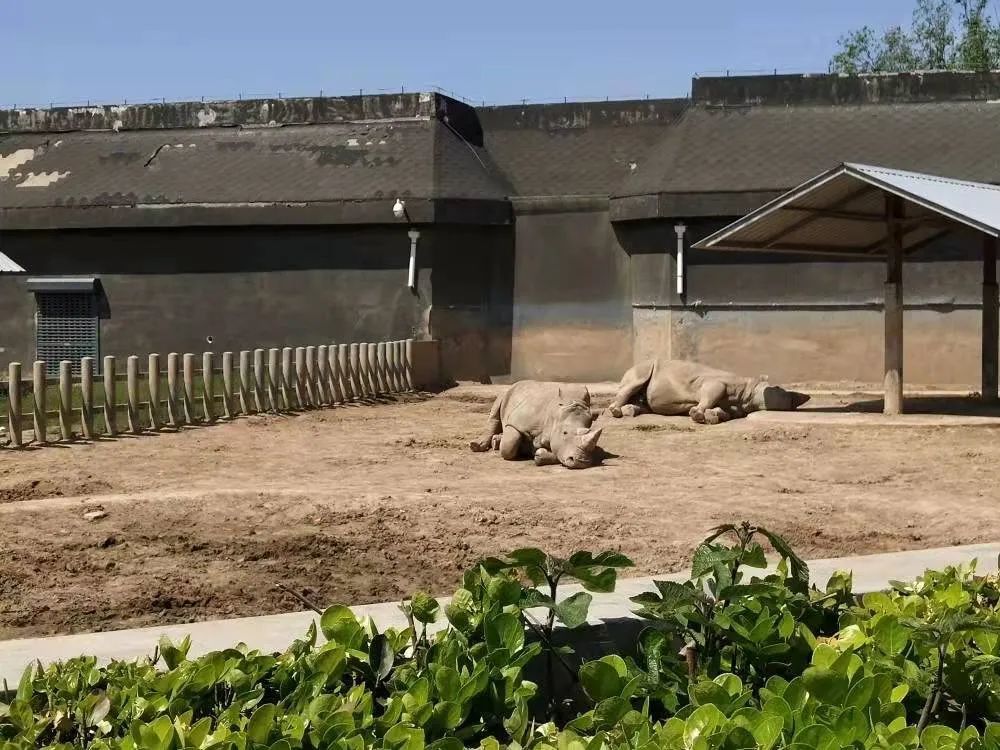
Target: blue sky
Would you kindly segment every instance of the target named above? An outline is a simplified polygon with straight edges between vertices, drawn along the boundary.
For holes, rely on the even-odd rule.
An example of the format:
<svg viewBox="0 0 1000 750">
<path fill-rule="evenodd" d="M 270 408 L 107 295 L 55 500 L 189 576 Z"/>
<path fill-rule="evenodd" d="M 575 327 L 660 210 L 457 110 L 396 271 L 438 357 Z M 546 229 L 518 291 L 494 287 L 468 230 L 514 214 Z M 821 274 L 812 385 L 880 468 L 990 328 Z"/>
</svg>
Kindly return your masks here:
<svg viewBox="0 0 1000 750">
<path fill-rule="evenodd" d="M 879 27 L 909 22 L 914 0 L 623 0 L 612 2 L 551 0 L 480 2 L 374 0 L 349 2 L 334 0 L 199 0 L 110 0 L 94 3 L 77 0 L 0 0 L 0 105 L 168 100 L 264 95 L 307 95 L 393 89 L 424 90 L 436 85 L 475 100 L 493 103 L 584 98 L 614 98 L 684 96 L 692 74 L 731 70 L 825 71 L 840 34 L 866 23 Z"/>
</svg>

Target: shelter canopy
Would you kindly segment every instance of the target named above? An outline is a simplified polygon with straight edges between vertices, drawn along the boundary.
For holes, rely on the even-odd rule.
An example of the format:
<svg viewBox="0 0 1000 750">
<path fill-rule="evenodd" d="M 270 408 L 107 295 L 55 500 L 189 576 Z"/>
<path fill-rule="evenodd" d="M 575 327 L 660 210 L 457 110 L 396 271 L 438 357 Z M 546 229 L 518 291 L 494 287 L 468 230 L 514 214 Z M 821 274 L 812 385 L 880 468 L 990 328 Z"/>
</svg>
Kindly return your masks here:
<svg viewBox="0 0 1000 750">
<path fill-rule="evenodd" d="M 886 255 L 890 245 L 887 224 L 887 196 L 895 196 L 903 201 L 902 215 L 897 217 L 903 253 L 911 251 L 959 225 L 965 225 L 992 237 L 1000 237 L 1000 186 L 853 163 L 845 163 L 814 178 L 730 225 L 692 245 L 695 249 L 797 253 L 857 257 Z"/>
</svg>

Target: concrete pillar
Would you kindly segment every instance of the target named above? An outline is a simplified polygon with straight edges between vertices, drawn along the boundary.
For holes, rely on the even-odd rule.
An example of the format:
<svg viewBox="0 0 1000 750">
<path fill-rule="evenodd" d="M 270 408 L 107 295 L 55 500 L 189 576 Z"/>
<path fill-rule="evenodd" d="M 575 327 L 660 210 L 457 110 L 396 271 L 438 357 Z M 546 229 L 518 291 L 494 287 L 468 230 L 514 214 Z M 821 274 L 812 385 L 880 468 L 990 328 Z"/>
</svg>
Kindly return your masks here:
<svg viewBox="0 0 1000 750">
<path fill-rule="evenodd" d="M 149 403 L 150 425 L 151 429 L 157 430 L 161 427 L 160 412 L 161 403 L 160 394 L 160 379 L 161 375 L 159 354 L 153 353 L 148 355 L 147 376 L 147 383 L 149 395 Z"/>
<path fill-rule="evenodd" d="M 202 365 L 203 399 L 203 413 L 205 422 L 208 423 L 214 422 L 215 418 L 214 409 L 214 357 L 212 352 L 203 352 Z"/>
<path fill-rule="evenodd" d="M 886 264 L 887 275 L 884 291 L 884 318 L 885 328 L 884 351 L 884 414 L 897 415 L 903 412 L 903 242 L 902 224 L 899 220 L 903 215 L 903 200 L 887 194 L 888 238 Z"/>
<path fill-rule="evenodd" d="M 115 356 L 104 356 L 103 370 L 105 426 L 108 435 L 113 436 L 117 434 L 117 409 L 116 386 L 116 363 Z"/>
<path fill-rule="evenodd" d="M 126 369 L 127 387 L 127 418 L 130 432 L 134 434 L 140 433 L 142 429 L 141 425 L 139 409 L 139 375 L 138 358 L 135 354 L 127 357 Z"/>
<path fill-rule="evenodd" d="M 13 362 L 9 364 L 8 395 L 8 426 L 11 447 L 22 447 L 22 408 L 21 391 L 22 365 L 18 362 Z"/>
<path fill-rule="evenodd" d="M 69 441 L 73 439 L 72 424 L 72 397 L 73 389 L 72 362 L 64 359 L 60 362 L 59 381 L 59 395 L 60 399 L 59 410 L 60 436 L 62 440 Z"/>
<path fill-rule="evenodd" d="M 175 352 L 170 352 L 167 358 L 167 410 L 168 420 L 171 427 L 177 428 L 181 421 L 181 412 L 178 402 L 180 361 L 179 354 Z"/>
<path fill-rule="evenodd" d="M 267 408 L 266 384 L 265 361 L 265 350 L 261 348 L 256 348 L 253 353 L 254 393 L 254 402 L 257 413 L 263 413 Z"/>
<path fill-rule="evenodd" d="M 195 399 L 195 355 L 191 353 L 185 353 L 183 356 L 183 393 L 184 411 L 185 419 L 188 424 L 194 424 L 195 420 L 195 409 L 194 405 Z"/>
<path fill-rule="evenodd" d="M 272 412 L 278 413 L 281 409 L 279 386 L 281 380 L 280 367 L 280 348 L 270 348 L 268 351 L 268 390 L 270 407 Z"/>
<path fill-rule="evenodd" d="M 295 406 L 293 395 L 293 384 L 294 380 L 293 363 L 293 351 L 291 347 L 283 347 L 281 354 L 281 391 L 283 404 L 285 410 L 292 410 Z"/>
<path fill-rule="evenodd" d="M 33 367 L 33 420 L 35 440 L 36 444 L 45 444 L 47 440 L 47 426 L 46 393 L 47 386 L 46 377 L 46 365 L 44 361 L 35 361 Z"/>
<path fill-rule="evenodd" d="M 982 319 L 982 398 L 985 403 L 997 403 L 1000 398 L 998 387 L 1000 383 L 1000 321 L 1000 293 L 997 281 L 997 238 L 984 234 L 983 249 L 983 296 Z"/>
<path fill-rule="evenodd" d="M 233 404 L 234 386 L 234 357 L 232 352 L 225 351 L 222 356 L 223 394 L 223 402 L 224 416 L 231 420 L 234 416 Z"/>
<path fill-rule="evenodd" d="M 94 439 L 93 379 L 94 371 L 94 358 L 84 356 L 81 360 L 81 426 L 83 437 L 88 440 Z"/>
</svg>

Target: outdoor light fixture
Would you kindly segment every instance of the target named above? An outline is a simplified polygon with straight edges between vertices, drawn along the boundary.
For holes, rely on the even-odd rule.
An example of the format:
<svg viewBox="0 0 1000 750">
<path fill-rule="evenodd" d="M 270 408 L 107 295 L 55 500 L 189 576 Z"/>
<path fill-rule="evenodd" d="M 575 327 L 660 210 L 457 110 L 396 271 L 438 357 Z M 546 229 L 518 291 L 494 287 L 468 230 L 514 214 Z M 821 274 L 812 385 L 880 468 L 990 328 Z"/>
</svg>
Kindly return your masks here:
<svg viewBox="0 0 1000 750">
<path fill-rule="evenodd" d="M 678 295 L 684 295 L 684 281 L 685 261 L 684 254 L 685 250 L 684 245 L 684 240 L 687 228 L 684 223 L 677 223 L 674 228 L 677 237 L 676 258 L 676 291 Z"/>
<path fill-rule="evenodd" d="M 407 233 L 410 239 L 410 254 L 408 272 L 408 286 L 412 292 L 416 292 L 417 249 L 417 246 L 420 235 L 419 230 L 411 230 Z"/>
<path fill-rule="evenodd" d="M 406 217 L 405 203 L 401 199 L 397 198 L 392 208 L 393 216 L 398 219 L 402 219 Z"/>
</svg>

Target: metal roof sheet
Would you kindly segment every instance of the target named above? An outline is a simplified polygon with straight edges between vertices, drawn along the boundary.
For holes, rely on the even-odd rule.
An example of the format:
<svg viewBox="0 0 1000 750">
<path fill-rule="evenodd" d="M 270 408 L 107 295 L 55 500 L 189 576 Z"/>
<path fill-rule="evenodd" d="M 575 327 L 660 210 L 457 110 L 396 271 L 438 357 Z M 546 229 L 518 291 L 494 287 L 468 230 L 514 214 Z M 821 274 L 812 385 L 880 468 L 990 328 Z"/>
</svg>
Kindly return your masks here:
<svg viewBox="0 0 1000 750">
<path fill-rule="evenodd" d="M 695 249 L 806 253 L 824 255 L 872 255 L 884 253 L 887 236 L 885 195 L 897 195 L 906 202 L 903 250 L 912 250 L 960 223 L 995 237 L 1000 236 L 1000 186 L 861 164 L 845 163 L 810 180 L 738 221 L 694 244 Z"/>
</svg>

